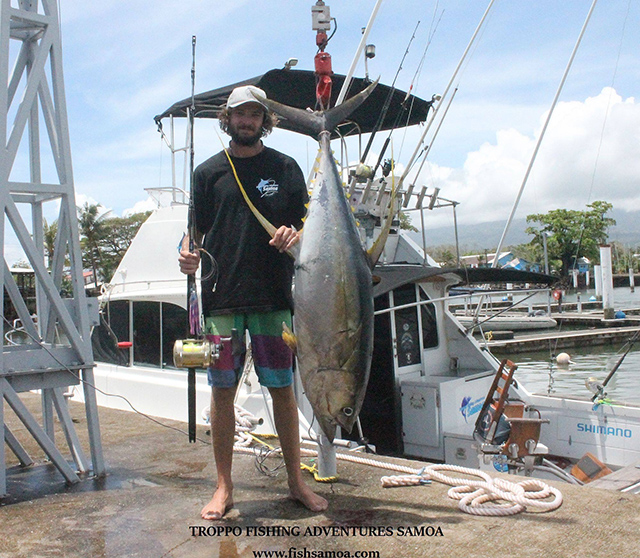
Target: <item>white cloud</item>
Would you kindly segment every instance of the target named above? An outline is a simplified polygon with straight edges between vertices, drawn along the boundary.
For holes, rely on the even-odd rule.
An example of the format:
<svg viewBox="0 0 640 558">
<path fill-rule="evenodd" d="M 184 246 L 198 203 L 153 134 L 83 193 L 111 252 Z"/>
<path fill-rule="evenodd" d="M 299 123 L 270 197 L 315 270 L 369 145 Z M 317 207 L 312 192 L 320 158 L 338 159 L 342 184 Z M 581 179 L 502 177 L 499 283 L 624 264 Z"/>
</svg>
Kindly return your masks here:
<svg viewBox="0 0 640 558">
<path fill-rule="evenodd" d="M 610 88 L 605 88 L 598 95 L 581 102 L 575 101 L 559 103 L 553 115 L 525 190 L 517 216 L 524 217 L 528 214 L 548 211 L 557 208 L 584 209 L 587 204 L 597 200 L 610 201 L 618 210 L 640 209 L 640 107 L 633 98 L 624 99 Z M 510 212 L 530 161 L 545 115 L 542 115 L 536 136 L 529 136 L 513 129 L 498 130 L 494 141 L 485 143 L 478 149 L 469 153 L 462 168 L 451 168 L 447 172 L 433 163 L 422 177 L 431 186 L 440 187 L 444 196 L 460 202 L 459 214 L 466 224 L 506 219 Z"/>
</svg>

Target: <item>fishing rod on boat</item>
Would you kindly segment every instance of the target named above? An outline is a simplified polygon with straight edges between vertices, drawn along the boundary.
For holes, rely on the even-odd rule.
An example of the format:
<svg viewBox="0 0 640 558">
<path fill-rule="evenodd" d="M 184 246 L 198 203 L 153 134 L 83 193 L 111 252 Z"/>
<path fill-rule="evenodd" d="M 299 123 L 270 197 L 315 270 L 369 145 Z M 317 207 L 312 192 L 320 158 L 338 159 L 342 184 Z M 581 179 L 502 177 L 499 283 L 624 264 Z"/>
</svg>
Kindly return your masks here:
<svg viewBox="0 0 640 558">
<path fill-rule="evenodd" d="M 415 38 L 417 30 L 420 24 L 420 19 L 418 21 L 401 60 L 390 88 L 377 121 L 370 135 L 368 142 L 360 159 L 360 163 L 363 164 L 367 156 L 377 132 L 380 130 L 388 112 L 394 94 L 396 90 L 395 85 L 399 75 L 403 67 L 404 62 L 408 54 L 412 43 Z M 385 145 L 384 150 L 388 144 L 388 140 Z"/>
<path fill-rule="evenodd" d="M 640 329 L 628 340 L 628 346 L 626 350 L 621 356 L 611 370 L 601 385 L 597 385 L 596 392 L 592 398 L 592 402 L 593 401 L 604 396 L 604 390 L 609 382 L 613 377 L 636 342 L 640 336 Z M 587 386 L 592 379 L 592 378 L 587 379 Z"/>
<path fill-rule="evenodd" d="M 492 7 L 496 0 L 491 0 L 484 13 L 465 50 L 444 92 L 441 96 L 441 99 L 446 99 L 449 91 L 455 80 L 461 68 L 488 16 Z M 435 119 L 442 103 L 438 103 L 431 116 L 412 155 L 407 164 L 404 172 L 400 178 L 398 184 L 399 190 L 403 185 L 405 180 L 412 169 L 418 155 L 422 150 L 422 145 L 426 136 L 429 131 L 431 126 Z"/>
<path fill-rule="evenodd" d="M 429 37 L 420 61 L 415 71 L 411 82 L 404 99 L 401 104 L 401 110 L 397 113 L 396 118 L 386 138 L 375 166 L 373 167 L 372 176 L 374 176 L 382 163 L 385 154 L 390 142 L 393 133 L 400 125 L 402 119 L 409 109 L 407 105 L 415 84 L 424 62 L 429 47 L 441 20 L 442 14 L 436 23 L 436 25 Z M 435 102 L 440 100 L 440 96 L 434 94 L 428 108 L 432 108 Z M 409 43 L 405 56 L 408 50 L 411 43 Z M 414 31 L 414 36 L 417 29 L 417 25 Z"/>
</svg>

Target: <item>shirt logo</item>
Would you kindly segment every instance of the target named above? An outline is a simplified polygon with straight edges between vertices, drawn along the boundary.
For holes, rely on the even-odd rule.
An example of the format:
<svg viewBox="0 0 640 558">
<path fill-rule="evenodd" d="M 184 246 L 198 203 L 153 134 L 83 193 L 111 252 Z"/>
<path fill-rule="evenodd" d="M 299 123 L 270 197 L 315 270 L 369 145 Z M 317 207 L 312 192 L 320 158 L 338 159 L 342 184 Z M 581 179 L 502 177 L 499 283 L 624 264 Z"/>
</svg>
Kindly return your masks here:
<svg viewBox="0 0 640 558">
<path fill-rule="evenodd" d="M 261 194 L 261 198 L 268 197 L 272 196 L 278 193 L 279 185 L 272 179 L 261 179 L 260 183 L 256 187 L 260 194 Z"/>
</svg>

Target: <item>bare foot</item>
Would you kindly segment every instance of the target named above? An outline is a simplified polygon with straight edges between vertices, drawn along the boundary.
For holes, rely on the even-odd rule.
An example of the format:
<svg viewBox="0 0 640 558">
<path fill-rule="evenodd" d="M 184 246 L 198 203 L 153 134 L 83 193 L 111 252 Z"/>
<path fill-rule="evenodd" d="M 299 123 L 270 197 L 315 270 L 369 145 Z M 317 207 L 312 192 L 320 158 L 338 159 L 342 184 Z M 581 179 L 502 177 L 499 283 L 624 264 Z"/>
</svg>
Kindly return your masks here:
<svg viewBox="0 0 640 558">
<path fill-rule="evenodd" d="M 219 520 L 225 515 L 227 511 L 233 507 L 232 493 L 221 487 L 218 487 L 215 492 L 211 500 L 201 511 L 201 517 L 206 520 Z"/>
<path fill-rule="evenodd" d="M 302 483 L 295 487 L 290 486 L 290 497 L 294 500 L 298 501 L 311 511 L 318 512 L 325 511 L 328 507 L 328 502 L 326 499 L 312 491 L 305 483 Z"/>
</svg>

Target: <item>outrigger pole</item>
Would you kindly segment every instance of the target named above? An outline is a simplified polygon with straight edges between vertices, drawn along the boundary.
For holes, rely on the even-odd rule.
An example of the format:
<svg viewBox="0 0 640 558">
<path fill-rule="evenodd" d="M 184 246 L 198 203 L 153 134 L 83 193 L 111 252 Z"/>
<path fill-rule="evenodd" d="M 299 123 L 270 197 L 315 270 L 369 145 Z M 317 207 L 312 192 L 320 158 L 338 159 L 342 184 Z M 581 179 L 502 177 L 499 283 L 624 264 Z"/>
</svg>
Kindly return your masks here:
<svg viewBox="0 0 640 558">
<path fill-rule="evenodd" d="M 361 54 L 364 49 L 365 48 L 369 33 L 377 16 L 378 11 L 382 3 L 382 0 L 378 0 L 373 10 L 366 27 L 362 35 L 360 43 L 358 46 L 350 67 L 336 101 L 335 106 L 342 104 L 346 97 L 354 73 Z"/>
<path fill-rule="evenodd" d="M 517 209 L 522 195 L 538 153 L 541 144 L 567 77 L 591 17 L 596 5 L 597 0 L 593 0 L 592 4 L 566 67 L 549 111 L 535 147 L 530 161 L 515 201 L 496 250 L 496 255 L 492 267 L 496 267 L 499 259 L 499 255 Z"/>
<path fill-rule="evenodd" d="M 431 118 L 425 127 L 425 129 L 407 165 L 405 170 L 398 183 L 398 190 L 402 187 L 418 156 L 422 150 L 422 145 L 427 134 L 436 117 L 438 112 L 457 76 L 464 62 L 493 5 L 496 0 L 491 0 L 482 17 L 463 54 L 439 102 L 432 112 Z"/>
</svg>

